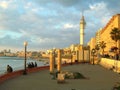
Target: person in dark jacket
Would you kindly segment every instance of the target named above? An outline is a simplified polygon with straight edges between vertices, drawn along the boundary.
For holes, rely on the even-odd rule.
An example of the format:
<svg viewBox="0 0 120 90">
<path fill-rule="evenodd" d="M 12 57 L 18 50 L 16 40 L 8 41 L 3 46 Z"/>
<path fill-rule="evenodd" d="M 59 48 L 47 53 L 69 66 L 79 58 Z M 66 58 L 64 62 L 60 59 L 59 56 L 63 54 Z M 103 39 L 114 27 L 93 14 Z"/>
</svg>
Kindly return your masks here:
<svg viewBox="0 0 120 90">
<path fill-rule="evenodd" d="M 13 70 L 11 66 L 9 65 L 7 65 L 7 73 L 13 72 Z"/>
<path fill-rule="evenodd" d="M 37 64 L 36 61 L 34 66 L 37 67 Z"/>
</svg>

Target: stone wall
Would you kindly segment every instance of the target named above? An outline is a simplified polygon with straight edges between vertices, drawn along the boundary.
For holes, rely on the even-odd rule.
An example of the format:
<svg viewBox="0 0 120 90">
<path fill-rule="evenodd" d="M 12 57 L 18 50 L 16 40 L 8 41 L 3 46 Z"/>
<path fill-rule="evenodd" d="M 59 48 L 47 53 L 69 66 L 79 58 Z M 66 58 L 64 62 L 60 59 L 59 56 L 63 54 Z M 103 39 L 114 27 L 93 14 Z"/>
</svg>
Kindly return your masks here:
<svg viewBox="0 0 120 90">
<path fill-rule="evenodd" d="M 17 71 L 13 71 L 15 72 L 8 73 L 1 75 L 0 76 L 0 84 L 4 82 L 9 79 L 17 77 L 23 75 L 23 71 L 25 70 L 19 70 Z M 45 70 L 47 70 L 51 67 L 47 66 L 41 66 L 39 67 L 31 68 L 27 68 L 27 74 L 40 71 Z M 71 64 L 69 64 L 62 64 L 62 66 L 67 66 Z"/>
<path fill-rule="evenodd" d="M 23 71 L 25 70 L 20 70 L 16 71 L 13 72 L 9 73 L 8 73 L 1 75 L 0 76 L 0 83 L 1 83 L 11 78 L 17 77 L 18 76 L 23 75 Z M 29 68 L 27 69 L 27 73 L 31 73 L 35 72 L 49 69 L 49 66 L 40 66 L 42 67 Z"/>
<path fill-rule="evenodd" d="M 114 71 L 115 72 L 120 73 L 120 61 L 118 60 L 111 59 L 105 58 L 101 58 L 101 60 L 99 64 L 106 68 Z"/>
</svg>

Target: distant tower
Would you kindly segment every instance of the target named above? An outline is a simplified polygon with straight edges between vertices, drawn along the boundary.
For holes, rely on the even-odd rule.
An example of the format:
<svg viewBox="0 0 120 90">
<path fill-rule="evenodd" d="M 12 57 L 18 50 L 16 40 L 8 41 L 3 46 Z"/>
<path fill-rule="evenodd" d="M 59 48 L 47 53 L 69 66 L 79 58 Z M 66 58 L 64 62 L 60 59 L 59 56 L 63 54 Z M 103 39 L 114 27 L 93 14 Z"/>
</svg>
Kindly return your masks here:
<svg viewBox="0 0 120 90">
<path fill-rule="evenodd" d="M 83 15 L 82 16 L 82 17 L 80 21 L 80 45 L 82 45 L 83 47 L 84 43 L 84 31 L 86 23 Z"/>
</svg>

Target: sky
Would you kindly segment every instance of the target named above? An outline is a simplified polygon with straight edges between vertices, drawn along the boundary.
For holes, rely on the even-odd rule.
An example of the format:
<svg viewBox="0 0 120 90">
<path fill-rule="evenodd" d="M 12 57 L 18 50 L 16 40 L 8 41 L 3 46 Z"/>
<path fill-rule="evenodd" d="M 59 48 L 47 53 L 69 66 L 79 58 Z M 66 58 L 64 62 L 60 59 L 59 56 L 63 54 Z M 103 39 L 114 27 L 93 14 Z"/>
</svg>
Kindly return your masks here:
<svg viewBox="0 0 120 90">
<path fill-rule="evenodd" d="M 25 40 L 26 41 L 28 42 L 28 50 L 34 51 L 45 50 L 55 48 L 63 48 L 68 47 L 72 44 L 79 44 L 80 20 L 83 14 L 85 18 L 86 23 L 85 34 L 85 44 L 89 41 L 92 36 L 93 38 L 96 32 L 98 29 L 103 28 L 113 15 L 120 13 L 120 1 L 118 0 L 0 0 L 0 50 L 9 49 L 13 51 L 17 51 L 25 49 L 23 44 Z"/>
</svg>

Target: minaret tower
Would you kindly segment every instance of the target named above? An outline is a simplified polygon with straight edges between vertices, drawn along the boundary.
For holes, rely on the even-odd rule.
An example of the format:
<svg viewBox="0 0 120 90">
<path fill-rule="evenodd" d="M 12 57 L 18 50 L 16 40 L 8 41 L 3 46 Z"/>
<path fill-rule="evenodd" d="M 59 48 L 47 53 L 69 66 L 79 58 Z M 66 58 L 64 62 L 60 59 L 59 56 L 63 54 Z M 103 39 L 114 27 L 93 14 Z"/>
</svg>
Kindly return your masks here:
<svg viewBox="0 0 120 90">
<path fill-rule="evenodd" d="M 84 31 L 86 23 L 83 15 L 82 16 L 82 17 L 80 21 L 80 45 L 82 45 L 83 47 L 84 43 Z"/>
</svg>

